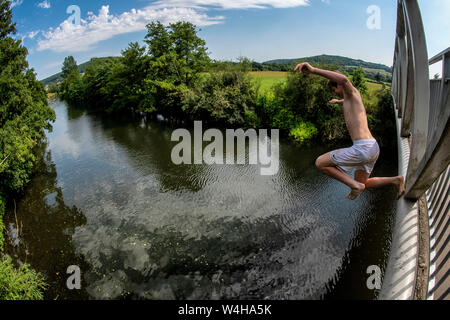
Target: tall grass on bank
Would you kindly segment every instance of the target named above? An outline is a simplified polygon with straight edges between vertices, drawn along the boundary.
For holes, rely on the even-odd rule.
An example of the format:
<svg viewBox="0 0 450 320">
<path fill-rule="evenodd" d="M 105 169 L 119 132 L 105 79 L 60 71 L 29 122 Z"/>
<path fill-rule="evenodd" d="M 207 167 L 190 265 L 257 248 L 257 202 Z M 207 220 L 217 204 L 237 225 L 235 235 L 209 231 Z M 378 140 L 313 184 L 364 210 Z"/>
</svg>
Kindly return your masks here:
<svg viewBox="0 0 450 320">
<path fill-rule="evenodd" d="M 46 287 L 44 277 L 39 273 L 33 270 L 26 264 L 24 264 L 17 268 L 14 266 L 10 257 L 5 255 L 5 256 L 0 257 L 0 300 L 43 300 L 43 291 Z"/>
</svg>

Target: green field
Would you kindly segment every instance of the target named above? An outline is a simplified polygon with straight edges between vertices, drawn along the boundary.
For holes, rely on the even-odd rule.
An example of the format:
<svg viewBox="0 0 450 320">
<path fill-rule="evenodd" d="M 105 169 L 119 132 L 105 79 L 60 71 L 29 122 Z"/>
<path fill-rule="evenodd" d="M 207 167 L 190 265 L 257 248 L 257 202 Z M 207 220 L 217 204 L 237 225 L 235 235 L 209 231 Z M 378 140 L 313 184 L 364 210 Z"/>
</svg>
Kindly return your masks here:
<svg viewBox="0 0 450 320">
<path fill-rule="evenodd" d="M 260 72 L 250 72 L 250 74 L 253 78 L 256 85 L 260 85 L 260 88 L 261 92 L 266 92 L 270 91 L 275 84 L 285 81 L 287 77 L 288 72 L 268 71 L 262 71 Z"/>
<path fill-rule="evenodd" d="M 286 80 L 288 74 L 287 72 L 267 71 L 261 71 L 259 72 L 250 72 L 251 76 L 254 80 L 255 85 L 260 85 L 261 92 L 266 92 L 270 91 L 275 84 L 280 83 Z M 377 91 L 378 91 L 382 88 L 382 84 L 378 83 L 372 82 L 367 81 L 366 84 L 369 90 L 368 92 L 369 96 L 375 95 Z M 386 86 L 390 86 L 390 84 L 386 83 Z"/>
</svg>

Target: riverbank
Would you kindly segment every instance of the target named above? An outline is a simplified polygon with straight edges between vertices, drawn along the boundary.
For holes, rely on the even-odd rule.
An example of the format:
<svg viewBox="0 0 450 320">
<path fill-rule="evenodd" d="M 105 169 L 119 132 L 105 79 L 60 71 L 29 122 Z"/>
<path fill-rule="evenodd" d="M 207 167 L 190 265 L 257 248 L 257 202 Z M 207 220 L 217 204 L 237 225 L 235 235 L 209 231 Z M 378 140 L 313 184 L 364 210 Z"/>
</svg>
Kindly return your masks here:
<svg viewBox="0 0 450 320">
<path fill-rule="evenodd" d="M 44 296 L 44 291 L 47 286 L 43 275 L 30 268 L 29 264 L 22 264 L 19 266 L 15 266 L 10 256 L 4 253 L 5 240 L 4 236 L 5 228 L 3 220 L 4 218 L 6 207 L 6 199 L 0 195 L 0 300 L 42 300 Z"/>
</svg>

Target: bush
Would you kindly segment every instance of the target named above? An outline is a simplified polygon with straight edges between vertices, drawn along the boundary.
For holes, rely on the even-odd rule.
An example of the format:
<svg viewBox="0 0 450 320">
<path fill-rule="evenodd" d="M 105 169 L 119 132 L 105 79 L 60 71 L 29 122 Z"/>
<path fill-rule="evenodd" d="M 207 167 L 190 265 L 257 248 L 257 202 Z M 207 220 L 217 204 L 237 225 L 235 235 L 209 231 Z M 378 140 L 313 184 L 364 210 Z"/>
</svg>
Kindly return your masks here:
<svg viewBox="0 0 450 320">
<path fill-rule="evenodd" d="M 193 120 L 201 119 L 206 122 L 220 124 L 220 125 L 243 126 L 249 125 L 253 126 L 258 124 L 257 117 L 254 113 L 255 103 L 254 92 L 251 78 L 244 72 L 237 70 L 218 72 L 211 73 L 204 81 L 198 84 L 196 88 L 192 89 L 186 89 L 183 94 L 182 104 L 183 111 L 187 117 Z M 251 123 L 246 122 L 250 119 Z"/>
<path fill-rule="evenodd" d="M 290 130 L 290 137 L 296 142 L 300 143 L 300 144 L 312 139 L 317 135 L 318 131 L 316 127 L 312 123 L 308 122 L 300 122 L 302 123 L 298 123 L 295 127 Z"/>
<path fill-rule="evenodd" d="M 0 300 L 43 300 L 43 291 L 46 287 L 43 276 L 39 273 L 33 270 L 26 264 L 22 265 L 18 268 L 14 268 L 11 258 L 8 256 L 4 256 L 0 258 Z"/>
</svg>

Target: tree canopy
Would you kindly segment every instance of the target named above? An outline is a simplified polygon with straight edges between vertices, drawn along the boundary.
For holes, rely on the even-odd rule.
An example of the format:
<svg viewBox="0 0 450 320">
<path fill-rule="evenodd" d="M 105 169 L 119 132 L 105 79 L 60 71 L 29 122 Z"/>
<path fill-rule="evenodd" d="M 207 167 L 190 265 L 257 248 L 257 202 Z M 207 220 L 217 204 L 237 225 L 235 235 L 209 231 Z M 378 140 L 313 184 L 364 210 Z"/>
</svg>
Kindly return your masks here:
<svg viewBox="0 0 450 320">
<path fill-rule="evenodd" d="M 14 24 L 11 23 L 11 11 L 9 7 L 9 1 L 0 0 L 0 193 L 21 190 L 29 180 L 35 158 L 33 148 L 39 141 L 45 137 L 44 129 L 51 129 L 51 123 L 55 118 L 54 112 L 48 105 L 46 93 L 41 83 L 37 80 L 33 69 L 30 69 L 26 60 L 27 50 L 22 44 L 21 40 L 15 40 L 9 35 L 15 31 Z"/>
</svg>

